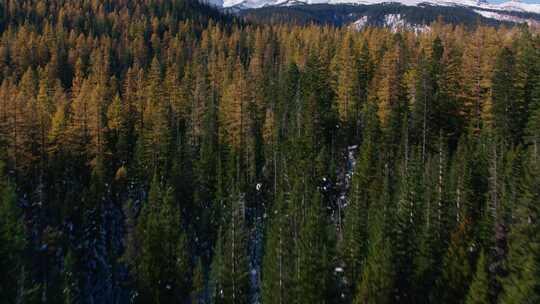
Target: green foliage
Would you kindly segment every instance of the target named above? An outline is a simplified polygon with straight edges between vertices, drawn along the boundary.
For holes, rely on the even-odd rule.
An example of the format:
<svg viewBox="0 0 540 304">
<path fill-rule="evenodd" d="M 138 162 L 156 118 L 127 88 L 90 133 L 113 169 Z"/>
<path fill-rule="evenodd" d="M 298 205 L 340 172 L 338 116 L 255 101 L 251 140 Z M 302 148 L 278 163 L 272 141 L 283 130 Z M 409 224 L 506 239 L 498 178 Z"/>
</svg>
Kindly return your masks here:
<svg viewBox="0 0 540 304">
<path fill-rule="evenodd" d="M 271 218 L 268 222 L 262 272 L 263 272 L 262 283 L 262 299 L 264 303 L 289 303 L 293 301 L 294 295 L 295 264 L 293 242 L 294 232 L 291 225 L 292 211 L 289 206 L 290 202 L 286 200 L 286 195 L 282 193 L 275 202 Z"/>
<path fill-rule="evenodd" d="M 392 248 L 389 237 L 384 232 L 384 206 L 389 203 L 384 198 L 370 206 L 369 212 L 370 216 L 369 233 L 369 248 L 365 265 L 362 271 L 354 299 L 353 303 L 357 304 L 374 303 L 376 304 L 393 303 L 393 294 L 395 275 L 395 270 L 393 265 Z"/>
<path fill-rule="evenodd" d="M 348 27 L 246 24 L 194 0 L 103 1 L 11 0 L 0 3 L 0 162 L 0 214 L 0 302 L 145 303 L 197 302 L 202 303 L 433 303 L 538 302 L 538 216 L 540 108 L 538 30 L 533 28 L 454 27 L 437 20 L 428 32 L 374 28 L 357 31 Z M 373 7 L 325 6 L 270 8 L 291 13 L 274 17 L 276 22 L 299 11 L 306 19 L 346 23 L 369 11 L 372 23 L 390 13 L 414 10 L 393 4 Z M 461 9 L 421 7 L 422 16 L 407 14 L 406 19 L 431 21 L 431 14 L 452 12 L 465 19 Z"/>
<path fill-rule="evenodd" d="M 77 271 L 76 264 L 76 260 L 74 255 L 71 251 L 66 254 L 64 261 L 64 265 L 62 273 L 63 275 L 63 289 L 64 303 L 66 304 L 77 303 L 80 299 L 80 287 L 78 279 L 76 275 Z"/>
<path fill-rule="evenodd" d="M 191 303 L 205 303 L 204 290 L 205 292 L 205 270 L 200 259 L 199 259 L 196 264 L 193 275 L 191 291 Z"/>
<path fill-rule="evenodd" d="M 485 304 L 490 303 L 489 296 L 489 281 L 487 269 L 487 263 L 486 256 L 483 250 L 482 250 L 478 259 L 475 273 L 470 286 L 466 299 L 465 304 Z"/>
<path fill-rule="evenodd" d="M 148 200 L 144 206 L 138 221 L 137 228 L 140 245 L 140 254 L 135 262 L 137 266 L 138 287 L 140 291 L 140 301 L 163 302 L 178 297 L 186 297 L 188 294 L 187 278 L 189 259 L 185 234 L 181 232 L 182 226 L 180 212 L 170 188 L 162 190 L 156 177 L 151 186 Z"/>
<path fill-rule="evenodd" d="M 523 117 L 523 102 L 516 93 L 515 82 L 515 55 L 509 48 L 503 48 L 498 57 L 494 71 L 493 78 L 493 102 L 492 109 L 494 120 L 494 126 L 497 134 L 501 139 L 511 143 L 519 143 L 523 131 L 519 122 L 516 118 Z"/>
<path fill-rule="evenodd" d="M 423 191 L 422 176 L 418 156 L 414 155 L 404 165 L 399 186 L 399 193 L 397 199 L 397 203 L 396 220 L 394 224 L 394 235 L 395 239 L 392 240 L 394 263 L 397 275 L 396 282 L 396 296 L 399 300 L 404 302 L 411 301 L 413 294 L 413 281 L 414 271 L 417 266 L 415 264 L 415 254 L 418 248 L 418 230 L 422 222 Z"/>
<path fill-rule="evenodd" d="M 451 236 L 451 241 L 443 261 L 443 271 L 438 281 L 435 291 L 437 298 L 446 303 L 461 303 L 467 294 L 468 289 L 472 274 L 470 262 L 471 259 L 470 254 L 471 243 L 469 234 L 470 232 L 469 222 L 466 220 L 459 224 L 458 228 Z"/>
<path fill-rule="evenodd" d="M 356 163 L 355 170 L 353 174 L 349 202 L 344 221 L 344 236 L 342 253 L 346 266 L 346 279 L 354 287 L 358 281 L 362 270 L 362 265 L 367 255 L 368 248 L 367 244 L 369 223 L 368 222 L 369 217 L 368 212 L 378 199 L 376 191 L 377 177 L 377 166 L 378 158 L 375 150 L 377 145 L 379 132 L 375 106 L 371 103 L 365 105 L 363 111 L 364 128 L 362 145 L 360 147 L 360 154 Z M 355 288 L 350 288 L 353 293 Z"/>
<path fill-rule="evenodd" d="M 4 299 L 14 299 L 24 297 L 22 293 L 25 293 L 25 276 L 27 275 L 23 257 L 24 250 L 27 243 L 25 233 L 22 211 L 17 204 L 17 197 L 14 189 L 5 176 L 2 176 L 3 172 L 3 165 L 0 161 L 0 244 L 0 270 L 3 275 L 2 283 L 0 285 L 0 293 Z"/>
<path fill-rule="evenodd" d="M 247 244 L 247 237 L 245 227 L 245 202 L 242 194 L 232 194 L 228 200 L 227 208 L 228 214 L 228 220 L 226 223 L 226 229 L 220 231 L 214 254 L 212 265 L 212 295 L 214 303 L 249 303 L 249 266 L 247 256 L 248 249 Z"/>
<path fill-rule="evenodd" d="M 540 292 L 539 294 L 540 281 L 538 275 L 540 268 L 539 258 L 540 254 L 540 239 L 538 235 L 540 231 L 540 226 L 538 220 L 540 213 L 540 209 L 537 203 L 540 198 L 540 183 L 537 177 L 539 171 L 539 167 L 538 163 L 529 161 L 519 184 L 520 191 L 518 197 L 513 216 L 513 224 L 509 236 L 509 252 L 506 261 L 506 267 L 509 273 L 503 280 L 503 294 L 500 299 L 500 303 L 533 303 L 540 300 Z"/>
<path fill-rule="evenodd" d="M 298 303 L 324 303 L 328 301 L 328 296 L 330 291 L 331 277 L 330 251 L 324 215 L 320 193 L 315 191 L 307 198 L 306 205 L 306 211 L 304 220 L 300 230 L 299 239 L 298 258 L 297 297 Z"/>
</svg>

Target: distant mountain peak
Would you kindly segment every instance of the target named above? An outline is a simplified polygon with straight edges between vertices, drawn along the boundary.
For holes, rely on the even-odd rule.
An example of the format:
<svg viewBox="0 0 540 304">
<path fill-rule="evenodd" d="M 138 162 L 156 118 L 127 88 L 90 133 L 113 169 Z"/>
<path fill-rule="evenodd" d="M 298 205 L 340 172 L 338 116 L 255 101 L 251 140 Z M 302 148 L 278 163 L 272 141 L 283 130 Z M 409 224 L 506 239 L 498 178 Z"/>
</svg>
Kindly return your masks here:
<svg viewBox="0 0 540 304">
<path fill-rule="evenodd" d="M 489 3 L 487 0 L 292 0 L 207 0 L 218 4 L 223 1 L 221 4 L 223 8 L 252 9 L 274 6 L 288 6 L 302 4 L 340 4 L 363 5 L 373 5 L 391 3 L 400 4 L 406 6 L 419 6 L 424 4 L 428 4 L 434 6 L 452 6 L 463 7 L 493 11 L 507 11 L 526 12 L 540 14 L 540 4 L 536 4 L 524 3 L 519 0 L 511 0 L 498 4 Z"/>
</svg>

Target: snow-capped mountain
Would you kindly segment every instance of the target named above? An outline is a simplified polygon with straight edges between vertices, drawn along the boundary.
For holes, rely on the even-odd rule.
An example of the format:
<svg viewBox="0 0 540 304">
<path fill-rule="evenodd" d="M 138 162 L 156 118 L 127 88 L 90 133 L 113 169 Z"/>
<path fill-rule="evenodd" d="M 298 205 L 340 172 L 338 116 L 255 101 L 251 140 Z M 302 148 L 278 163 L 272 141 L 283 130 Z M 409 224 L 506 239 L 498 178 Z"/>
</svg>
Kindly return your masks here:
<svg viewBox="0 0 540 304">
<path fill-rule="evenodd" d="M 417 31 L 425 31 L 431 23 L 442 18 L 443 22 L 473 27 L 479 24 L 494 26 L 524 24 L 531 26 L 540 26 L 540 4 L 531 4 L 519 2 L 515 0 L 498 4 L 489 3 L 485 0 L 207 0 L 211 1 L 220 1 L 213 4 L 230 12 L 234 12 L 252 22 L 266 23 L 321 24 L 330 24 L 340 26 L 348 26 L 358 29 L 368 26 L 387 27 L 394 29 L 402 28 Z"/>
<path fill-rule="evenodd" d="M 395 3 L 407 6 L 431 5 L 438 6 L 452 6 L 474 8 L 482 10 L 525 12 L 540 14 L 540 4 L 534 4 L 524 3 L 514 0 L 498 4 L 493 4 L 483 0 L 478 1 L 470 0 L 210 0 L 216 5 L 225 8 L 252 9 L 274 6 L 288 6 L 306 4 L 304 5 L 317 4 L 342 4 L 365 5 L 369 5 L 389 3 Z"/>
</svg>

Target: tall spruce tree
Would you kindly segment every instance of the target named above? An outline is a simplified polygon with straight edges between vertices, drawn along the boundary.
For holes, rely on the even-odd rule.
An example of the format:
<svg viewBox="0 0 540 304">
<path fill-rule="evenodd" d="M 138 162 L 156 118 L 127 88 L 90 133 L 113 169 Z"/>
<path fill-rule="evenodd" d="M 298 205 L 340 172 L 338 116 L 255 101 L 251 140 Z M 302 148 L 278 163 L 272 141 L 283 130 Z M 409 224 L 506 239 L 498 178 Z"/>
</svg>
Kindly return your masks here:
<svg viewBox="0 0 540 304">
<path fill-rule="evenodd" d="M 188 269 L 189 263 L 187 251 L 186 237 L 182 230 L 182 226 L 179 208 L 176 204 L 171 187 L 164 190 L 155 176 L 151 186 L 148 200 L 144 205 L 138 220 L 137 229 L 140 240 L 141 252 L 137 261 L 137 271 L 138 287 L 140 295 L 138 301 L 155 303 L 166 302 L 179 297 L 184 298 L 189 297 L 187 286 L 189 270 Z"/>
<path fill-rule="evenodd" d="M 396 272 L 393 265 L 392 250 L 389 236 L 385 231 L 384 227 L 385 223 L 385 210 L 390 202 L 386 200 L 390 197 L 383 194 L 380 199 L 370 206 L 369 212 L 370 216 L 369 225 L 369 248 L 366 260 L 360 276 L 353 303 L 358 304 L 365 304 L 370 303 L 381 304 L 393 302 L 393 297 L 395 274 Z M 388 178 L 387 174 L 383 183 L 382 191 L 388 191 Z"/>
<path fill-rule="evenodd" d="M 0 293 L 5 301 L 9 302 L 16 299 L 21 302 L 28 301 L 30 296 L 29 292 L 30 286 L 28 286 L 29 280 L 24 257 L 24 251 L 27 245 L 22 211 L 18 205 L 15 189 L 4 174 L 4 165 L 0 161 L 0 219 L 0 242 L 3 244 L 0 247 L 0 268 L 4 277 L 0 286 Z"/>
<path fill-rule="evenodd" d="M 368 253 L 369 217 L 368 211 L 378 198 L 375 190 L 375 186 L 377 182 L 377 168 L 378 158 L 375 148 L 378 142 L 379 132 L 378 118 L 376 112 L 376 105 L 370 103 L 364 105 L 363 114 L 363 140 L 360 149 L 360 154 L 356 162 L 356 166 L 353 174 L 348 206 L 346 211 L 344 223 L 344 235 L 342 253 L 345 263 L 345 268 L 346 278 L 351 287 L 351 291 L 354 295 L 354 289 L 362 272 L 362 265 Z"/>
<path fill-rule="evenodd" d="M 518 118 L 523 115 L 521 105 L 521 101 L 516 93 L 514 85 L 515 81 L 515 55 L 511 49 L 504 47 L 498 56 L 493 76 L 492 99 L 492 110 L 494 122 L 494 126 L 496 133 L 501 139 L 510 144 L 514 144 L 518 143 L 522 135 L 522 130 Z"/>
<path fill-rule="evenodd" d="M 249 262 L 247 258 L 248 249 L 245 218 L 245 204 L 244 195 L 234 191 L 228 200 L 227 210 L 228 220 L 225 224 L 226 229 L 221 230 L 214 252 L 214 259 L 212 265 L 212 277 L 213 299 L 214 303 L 249 303 Z"/>
<path fill-rule="evenodd" d="M 296 303 L 325 303 L 329 301 L 328 295 L 329 295 L 331 268 L 328 244 L 326 221 L 320 193 L 315 191 L 307 197 L 305 216 L 304 221 L 301 227 L 299 238 L 298 262 L 297 293 Z"/>
<path fill-rule="evenodd" d="M 519 186 L 519 193 L 516 206 L 513 209 L 512 223 L 508 237 L 509 249 L 505 267 L 508 271 L 508 276 L 504 278 L 502 286 L 503 291 L 499 303 L 533 303 L 540 300 L 540 281 L 538 274 L 540 271 L 540 240 L 539 236 L 540 228 L 539 220 L 540 214 L 540 209 L 537 203 L 540 198 L 540 183 L 537 177 L 540 171 L 538 163 L 532 163 L 529 159 L 524 167 L 524 173 L 520 179 Z"/>
<path fill-rule="evenodd" d="M 462 303 L 466 297 L 472 275 L 470 261 L 471 260 L 470 253 L 471 240 L 470 237 L 470 222 L 467 220 L 463 220 L 451 236 L 451 240 L 447 251 L 443 260 L 443 269 L 435 288 L 435 293 L 439 299 L 445 303 Z"/>
<path fill-rule="evenodd" d="M 485 252 L 482 250 L 478 259 L 476 266 L 476 270 L 469 289 L 467 295 L 465 302 L 467 304 L 486 304 L 490 303 L 489 294 L 489 282 L 488 273 L 486 269 L 487 264 Z"/>
<path fill-rule="evenodd" d="M 410 157 L 406 156 L 407 161 L 403 165 L 401 178 L 399 184 L 399 193 L 397 199 L 397 204 L 396 221 L 394 225 L 394 229 L 395 239 L 393 240 L 394 262 L 397 277 L 396 282 L 396 301 L 400 301 L 404 303 L 408 303 L 413 300 L 413 296 L 415 261 L 416 252 L 418 248 L 418 236 L 422 221 L 422 216 L 421 211 L 424 204 L 423 199 L 423 194 L 424 190 L 422 180 L 422 173 L 420 165 L 419 152 L 414 152 Z"/>
<path fill-rule="evenodd" d="M 288 194 L 281 192 L 274 204 L 268 223 L 266 236 L 265 251 L 263 262 L 262 293 L 262 301 L 265 303 L 273 303 L 280 304 L 293 302 L 294 297 L 294 274 L 293 237 L 293 230 L 291 225 L 292 213 L 289 207 Z"/>
</svg>

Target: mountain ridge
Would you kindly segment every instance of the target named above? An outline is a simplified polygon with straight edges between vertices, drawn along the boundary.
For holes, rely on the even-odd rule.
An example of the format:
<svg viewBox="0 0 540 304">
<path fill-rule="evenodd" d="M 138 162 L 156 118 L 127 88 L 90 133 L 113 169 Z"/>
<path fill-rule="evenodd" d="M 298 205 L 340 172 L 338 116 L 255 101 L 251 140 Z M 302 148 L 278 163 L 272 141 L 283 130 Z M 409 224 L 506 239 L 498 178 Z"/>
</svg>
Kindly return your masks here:
<svg viewBox="0 0 540 304">
<path fill-rule="evenodd" d="M 320 24 L 330 24 L 340 26 L 349 26 L 360 29 L 366 26 L 388 27 L 396 29 L 403 28 L 414 30 L 423 30 L 441 17 L 443 22 L 454 24 L 461 24 L 473 27 L 478 24 L 494 26 L 512 26 L 520 24 L 526 24 L 533 27 L 540 26 L 540 4 L 529 4 L 516 1 L 511 1 L 499 4 L 491 4 L 484 1 L 462 0 L 397 0 L 393 1 L 379 0 L 226 0 L 221 5 L 222 10 L 235 13 L 254 23 L 278 23 L 301 24 L 315 23 Z"/>
<path fill-rule="evenodd" d="M 514 0 L 508 1 L 498 4 L 493 4 L 482 0 L 478 1 L 470 0 L 293 0 L 229 0 L 211 0 L 210 3 L 225 8 L 253 9 L 271 6 L 286 6 L 304 4 L 304 5 L 319 4 L 337 4 L 360 5 L 369 5 L 391 3 L 395 3 L 407 6 L 417 6 L 425 4 L 440 6 L 454 6 L 474 8 L 484 10 L 510 11 L 540 14 L 540 4 L 535 4 L 525 3 Z"/>
</svg>

